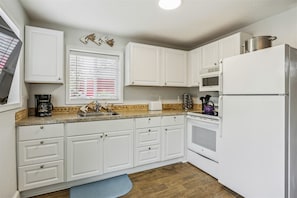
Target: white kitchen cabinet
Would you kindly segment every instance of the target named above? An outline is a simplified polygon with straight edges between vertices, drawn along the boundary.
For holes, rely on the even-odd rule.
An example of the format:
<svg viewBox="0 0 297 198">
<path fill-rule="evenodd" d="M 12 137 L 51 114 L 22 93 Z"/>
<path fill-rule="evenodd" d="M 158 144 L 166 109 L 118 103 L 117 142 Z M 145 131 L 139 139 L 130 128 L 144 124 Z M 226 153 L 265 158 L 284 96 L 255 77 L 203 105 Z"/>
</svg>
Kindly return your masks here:
<svg viewBox="0 0 297 198">
<path fill-rule="evenodd" d="M 89 135 L 69 137 L 67 139 L 67 181 L 70 181 L 93 176 L 99 175 L 103 173 L 103 134 L 96 134 L 92 135 Z"/>
<path fill-rule="evenodd" d="M 17 165 L 18 169 L 18 187 L 20 191 L 27 190 L 35 188 L 59 183 L 64 181 L 64 124 L 51 124 L 47 125 L 22 126 L 17 128 L 17 147 L 18 155 L 17 153 L 18 163 Z"/>
<path fill-rule="evenodd" d="M 114 171 L 121 170 L 133 167 L 133 130 L 129 130 L 125 131 L 109 132 L 104 134 L 104 149 L 103 147 L 104 153 L 104 173 L 106 173 Z"/>
<path fill-rule="evenodd" d="M 206 45 L 202 46 L 202 68 L 201 66 L 202 71 L 205 71 L 210 72 L 215 70 L 212 69 L 218 67 L 219 55 L 219 41 L 215 41 L 215 42 L 210 43 Z M 201 73 L 206 73 L 204 72 L 203 72 Z"/>
<path fill-rule="evenodd" d="M 206 45 L 202 46 L 202 62 L 200 74 L 218 71 L 219 63 L 220 60 L 229 57 L 237 55 L 244 53 L 244 41 L 252 37 L 251 35 L 243 32 L 239 32 L 232 35 L 213 42 Z"/>
<path fill-rule="evenodd" d="M 72 123 L 67 123 L 65 127 L 67 136 L 67 181 L 71 181 L 79 179 L 86 178 L 93 176 L 97 176 L 106 173 L 131 168 L 133 167 L 133 119 L 123 119 L 119 120 L 86 122 Z"/>
<path fill-rule="evenodd" d="M 125 85 L 156 86 L 171 86 L 180 87 L 178 86 L 187 87 L 187 53 L 186 51 L 167 48 L 143 44 L 130 42 L 126 47 L 125 54 Z"/>
<path fill-rule="evenodd" d="M 188 52 L 188 76 L 187 74 L 188 84 L 186 84 L 190 87 L 195 87 L 199 86 L 200 82 L 199 83 L 200 70 L 202 62 L 202 56 L 201 58 L 202 52 L 201 48 L 197 48 Z"/>
<path fill-rule="evenodd" d="M 147 164 L 160 161 L 161 157 L 160 141 L 161 137 L 160 124 L 161 126 L 161 117 L 150 117 L 146 118 L 139 118 L 135 119 L 135 124 L 136 128 L 135 135 L 135 142 L 134 157 L 135 155 L 134 162 L 135 166 L 138 166 Z"/>
<path fill-rule="evenodd" d="M 38 27 L 26 26 L 25 31 L 25 81 L 31 83 L 63 83 L 64 59 L 64 33 L 60 31 L 52 30 Z"/>
<path fill-rule="evenodd" d="M 165 48 L 163 49 L 164 53 L 164 65 L 165 81 L 164 85 L 166 86 L 185 87 L 187 86 L 187 52 L 183 50 Z"/>
<path fill-rule="evenodd" d="M 167 160 L 176 158 L 184 156 L 184 116 L 166 116 L 162 117 L 162 127 L 161 131 L 162 135 L 162 160 Z"/>
<path fill-rule="evenodd" d="M 161 48 L 156 46 L 149 45 L 136 43 L 130 43 L 126 46 L 125 57 L 125 85 L 133 85 L 156 86 L 161 86 L 161 68 L 162 70 L 161 63 Z"/>
</svg>

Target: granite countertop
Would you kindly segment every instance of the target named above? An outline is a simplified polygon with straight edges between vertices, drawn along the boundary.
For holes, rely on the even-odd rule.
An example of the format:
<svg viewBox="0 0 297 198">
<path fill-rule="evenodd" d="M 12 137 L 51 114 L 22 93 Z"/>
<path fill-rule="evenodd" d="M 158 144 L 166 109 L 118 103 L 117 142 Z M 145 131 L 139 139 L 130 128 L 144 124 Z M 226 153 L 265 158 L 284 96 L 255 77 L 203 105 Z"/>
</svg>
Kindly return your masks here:
<svg viewBox="0 0 297 198">
<path fill-rule="evenodd" d="M 80 122 L 94 121 L 109 120 L 123 119 L 136 118 L 146 117 L 161 116 L 182 115 L 186 115 L 188 113 L 182 110 L 164 110 L 162 111 L 116 111 L 120 114 L 118 115 L 99 116 L 81 117 L 76 114 L 69 114 L 63 113 L 59 114 L 55 114 L 50 117 L 41 117 L 29 116 L 29 117 L 16 122 L 16 126 L 40 125 L 49 124 L 65 123 Z"/>
</svg>

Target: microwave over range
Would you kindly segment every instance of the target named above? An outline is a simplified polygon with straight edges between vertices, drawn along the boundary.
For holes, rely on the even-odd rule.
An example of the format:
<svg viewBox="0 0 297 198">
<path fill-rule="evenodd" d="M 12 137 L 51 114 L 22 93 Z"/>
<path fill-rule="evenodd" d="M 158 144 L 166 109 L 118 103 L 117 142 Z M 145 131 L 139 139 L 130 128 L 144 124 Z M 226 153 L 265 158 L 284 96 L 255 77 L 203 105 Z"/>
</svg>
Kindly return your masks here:
<svg viewBox="0 0 297 198">
<path fill-rule="evenodd" d="M 204 73 L 200 75 L 200 86 L 199 90 L 202 91 L 219 91 L 220 87 L 220 72 L 218 71 L 213 71 L 215 72 Z"/>
</svg>

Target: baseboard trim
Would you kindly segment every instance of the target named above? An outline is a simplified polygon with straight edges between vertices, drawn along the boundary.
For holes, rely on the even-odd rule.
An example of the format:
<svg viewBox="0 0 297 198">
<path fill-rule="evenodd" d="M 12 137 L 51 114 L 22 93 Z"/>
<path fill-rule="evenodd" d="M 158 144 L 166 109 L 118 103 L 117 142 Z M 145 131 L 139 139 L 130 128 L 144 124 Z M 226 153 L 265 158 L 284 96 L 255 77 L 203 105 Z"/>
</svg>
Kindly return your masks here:
<svg viewBox="0 0 297 198">
<path fill-rule="evenodd" d="M 13 196 L 12 198 L 20 198 L 20 192 L 18 191 L 16 191 Z"/>
</svg>

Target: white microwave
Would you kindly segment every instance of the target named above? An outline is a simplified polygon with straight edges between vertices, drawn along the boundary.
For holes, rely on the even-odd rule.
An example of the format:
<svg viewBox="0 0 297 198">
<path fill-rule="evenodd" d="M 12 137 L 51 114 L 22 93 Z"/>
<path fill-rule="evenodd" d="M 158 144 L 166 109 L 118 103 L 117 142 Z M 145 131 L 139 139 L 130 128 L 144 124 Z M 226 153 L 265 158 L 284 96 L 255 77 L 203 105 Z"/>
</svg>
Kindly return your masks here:
<svg viewBox="0 0 297 198">
<path fill-rule="evenodd" d="M 212 72 L 201 74 L 200 77 L 200 85 L 199 90 L 202 91 L 219 91 L 220 87 L 219 83 L 220 81 L 220 75 L 219 71 L 214 71 L 216 72 Z"/>
</svg>

